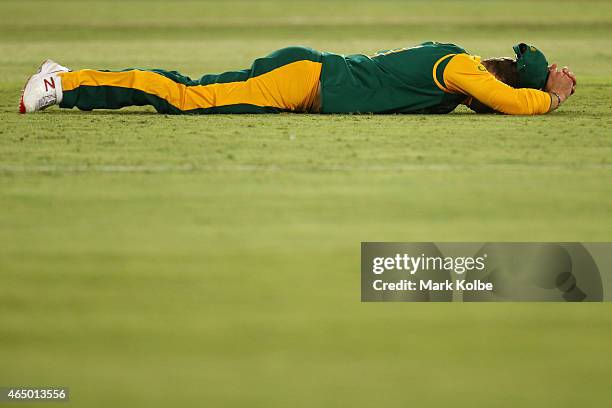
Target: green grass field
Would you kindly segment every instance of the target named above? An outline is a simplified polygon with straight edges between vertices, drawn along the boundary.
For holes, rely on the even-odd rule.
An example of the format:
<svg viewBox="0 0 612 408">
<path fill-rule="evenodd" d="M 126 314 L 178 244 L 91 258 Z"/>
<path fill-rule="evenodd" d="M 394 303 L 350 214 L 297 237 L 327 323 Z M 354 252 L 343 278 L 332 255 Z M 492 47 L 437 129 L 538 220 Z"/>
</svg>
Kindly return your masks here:
<svg viewBox="0 0 612 408">
<path fill-rule="evenodd" d="M 0 2 L 0 385 L 67 385 L 72 391 L 72 405 L 86 407 L 435 407 L 593 407 L 607 404 L 612 373 L 612 306 L 608 304 L 362 304 L 359 300 L 359 250 L 361 241 L 611 241 L 612 233 L 612 1 L 435 1 L 353 1 L 53 2 L 5 0 Z M 38 115 L 16 115 L 20 87 L 43 59 L 51 57 L 72 68 L 158 67 L 178 70 L 192 76 L 248 67 L 253 59 L 285 45 L 301 44 L 328 51 L 359 53 L 410 45 L 427 40 L 454 42 L 483 57 L 510 55 L 512 45 L 522 40 L 543 48 L 550 61 L 570 66 L 578 76 L 578 92 L 557 113 L 539 117 L 476 116 L 464 108 L 446 116 L 378 115 L 164 116 L 145 108 L 84 113 L 53 108 Z"/>
</svg>

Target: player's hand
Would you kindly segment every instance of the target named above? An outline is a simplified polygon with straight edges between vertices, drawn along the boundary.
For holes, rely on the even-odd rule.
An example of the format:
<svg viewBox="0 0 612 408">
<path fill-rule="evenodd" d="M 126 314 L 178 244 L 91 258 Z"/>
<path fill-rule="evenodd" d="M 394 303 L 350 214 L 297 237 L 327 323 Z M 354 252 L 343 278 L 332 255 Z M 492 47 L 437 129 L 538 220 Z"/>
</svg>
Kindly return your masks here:
<svg viewBox="0 0 612 408">
<path fill-rule="evenodd" d="M 564 67 L 562 70 L 562 72 L 570 78 L 571 78 L 573 82 L 572 93 L 571 91 L 572 96 L 575 92 L 576 84 L 577 83 L 575 74 L 574 73 L 570 71 L 568 67 Z"/>
<path fill-rule="evenodd" d="M 545 87 L 545 91 L 549 92 L 553 92 L 560 96 L 561 102 L 563 102 L 572 95 L 574 88 L 574 79 L 569 75 L 557 69 L 557 65 L 554 64 L 549 67 L 549 76 Z"/>
</svg>

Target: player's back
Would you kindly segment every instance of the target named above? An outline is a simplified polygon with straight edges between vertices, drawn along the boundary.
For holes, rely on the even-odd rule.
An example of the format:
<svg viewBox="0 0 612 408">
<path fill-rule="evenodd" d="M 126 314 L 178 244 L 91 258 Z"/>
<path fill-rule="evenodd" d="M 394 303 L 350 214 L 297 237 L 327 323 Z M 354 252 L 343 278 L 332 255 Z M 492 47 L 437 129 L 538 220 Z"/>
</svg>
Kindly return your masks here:
<svg viewBox="0 0 612 408">
<path fill-rule="evenodd" d="M 432 42 L 426 42 L 416 46 L 379 52 L 372 56 L 358 54 L 345 56 L 324 52 L 321 82 L 322 86 L 322 113 L 370 112 L 379 113 L 385 112 L 420 113 L 446 113 L 452 111 L 466 96 L 446 93 L 435 82 L 443 84 L 443 71 L 452 55 L 467 52 L 457 45 Z"/>
</svg>

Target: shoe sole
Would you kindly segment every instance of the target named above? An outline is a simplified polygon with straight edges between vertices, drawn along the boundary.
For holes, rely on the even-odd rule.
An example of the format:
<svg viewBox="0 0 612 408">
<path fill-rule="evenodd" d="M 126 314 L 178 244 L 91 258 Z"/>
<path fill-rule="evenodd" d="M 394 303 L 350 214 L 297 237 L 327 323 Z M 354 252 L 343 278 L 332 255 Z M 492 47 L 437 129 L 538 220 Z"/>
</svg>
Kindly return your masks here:
<svg viewBox="0 0 612 408">
<path fill-rule="evenodd" d="M 25 89 L 28 84 L 32 78 L 33 77 L 29 77 L 26 83 L 21 91 L 21 98 L 19 101 L 19 113 L 24 114 L 22 113 L 26 113 L 25 109 L 25 105 L 23 102 L 23 94 L 25 93 Z"/>
<path fill-rule="evenodd" d="M 27 80 L 21 92 L 21 94 L 19 106 L 19 113 L 21 114 L 25 114 L 26 112 L 26 110 L 24 102 L 24 94 L 27 86 L 31 79 L 33 75 L 27 79 Z"/>
</svg>

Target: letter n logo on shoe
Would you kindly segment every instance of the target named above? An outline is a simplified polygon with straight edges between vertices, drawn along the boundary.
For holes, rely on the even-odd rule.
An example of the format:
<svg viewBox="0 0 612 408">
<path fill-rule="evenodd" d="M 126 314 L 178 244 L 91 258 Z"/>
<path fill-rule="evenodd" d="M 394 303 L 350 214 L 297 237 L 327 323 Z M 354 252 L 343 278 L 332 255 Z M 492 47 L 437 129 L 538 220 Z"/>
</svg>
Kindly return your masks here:
<svg viewBox="0 0 612 408">
<path fill-rule="evenodd" d="M 46 78 L 42 81 L 44 81 L 45 88 L 45 92 L 47 92 L 49 91 L 49 87 L 53 89 L 55 89 L 55 85 L 53 77 L 49 77 L 51 78 Z"/>
</svg>

